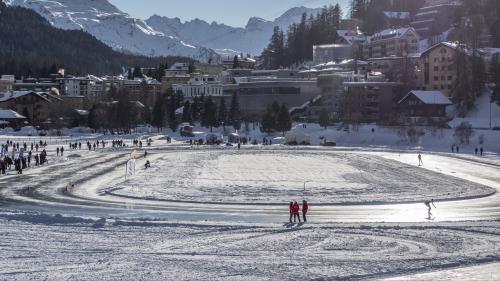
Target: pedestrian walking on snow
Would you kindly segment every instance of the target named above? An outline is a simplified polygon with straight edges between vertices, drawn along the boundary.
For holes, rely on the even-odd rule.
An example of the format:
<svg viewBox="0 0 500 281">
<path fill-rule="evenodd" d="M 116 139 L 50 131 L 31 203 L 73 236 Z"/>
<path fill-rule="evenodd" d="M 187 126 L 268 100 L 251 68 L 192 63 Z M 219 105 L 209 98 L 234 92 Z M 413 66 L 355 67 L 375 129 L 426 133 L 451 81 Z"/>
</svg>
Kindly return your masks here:
<svg viewBox="0 0 500 281">
<path fill-rule="evenodd" d="M 423 166 L 422 156 L 419 152 L 418 156 L 419 166 Z"/>
<path fill-rule="evenodd" d="M 303 220 L 305 222 L 307 222 L 306 214 L 307 214 L 309 207 L 308 209 L 308 204 L 306 200 L 303 200 L 302 210 Z"/>
<path fill-rule="evenodd" d="M 289 219 L 290 223 L 292 223 L 293 211 L 293 202 L 290 202 L 289 205 Z"/>
<path fill-rule="evenodd" d="M 299 213 L 300 209 L 300 208 L 299 204 L 295 201 L 292 208 L 293 216 L 294 223 L 298 220 L 299 224 L 301 221 Z"/>
</svg>

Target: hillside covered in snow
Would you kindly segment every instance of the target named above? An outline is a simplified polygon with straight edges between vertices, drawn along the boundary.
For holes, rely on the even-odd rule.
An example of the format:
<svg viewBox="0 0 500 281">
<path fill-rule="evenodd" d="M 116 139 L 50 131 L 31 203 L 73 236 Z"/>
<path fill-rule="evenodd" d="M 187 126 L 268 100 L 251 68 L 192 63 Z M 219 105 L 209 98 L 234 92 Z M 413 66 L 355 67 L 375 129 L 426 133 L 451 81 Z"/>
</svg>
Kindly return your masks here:
<svg viewBox="0 0 500 281">
<path fill-rule="evenodd" d="M 35 11 L 44 17 L 55 27 L 70 30 L 84 30 L 114 49 L 124 52 L 149 56 L 187 56 L 201 61 L 216 60 L 220 57 L 211 49 L 190 44 L 176 37 L 155 30 L 142 20 L 134 18 L 120 10 L 106 0 L 53 0 L 49 1 L 41 0 L 2 0 L 8 5 L 21 6 Z"/>
<path fill-rule="evenodd" d="M 155 15 L 144 21 L 133 17 L 122 11 L 107 0 L 7 0 L 0 0 L 8 5 L 19 6 L 34 10 L 45 18 L 55 27 L 70 30 L 84 30 L 114 49 L 122 52 L 150 56 L 187 56 L 201 61 L 216 60 L 220 59 L 220 55 L 227 56 L 232 56 L 239 53 L 260 54 L 267 45 L 275 25 L 285 30 L 292 24 L 299 22 L 303 13 L 315 14 L 321 10 L 303 7 L 296 7 L 288 10 L 284 14 L 272 21 L 256 17 L 250 18 L 247 24 L 244 28 L 230 26 L 215 22 L 209 23 L 199 19 L 183 22 L 178 18 L 171 18 Z"/>
</svg>

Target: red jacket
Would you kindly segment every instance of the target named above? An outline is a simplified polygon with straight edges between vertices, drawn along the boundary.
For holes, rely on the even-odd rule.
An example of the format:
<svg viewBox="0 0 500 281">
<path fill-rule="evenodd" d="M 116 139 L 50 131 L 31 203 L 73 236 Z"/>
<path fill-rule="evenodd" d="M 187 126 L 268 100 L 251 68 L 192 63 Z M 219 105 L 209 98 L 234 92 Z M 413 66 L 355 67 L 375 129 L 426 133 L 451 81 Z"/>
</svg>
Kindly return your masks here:
<svg viewBox="0 0 500 281">
<path fill-rule="evenodd" d="M 292 207 L 292 212 L 294 213 L 298 213 L 300 209 L 299 205 L 298 204 L 294 204 Z"/>
<path fill-rule="evenodd" d="M 303 213 L 307 213 L 308 209 L 308 205 L 306 202 L 304 205 L 303 203 L 302 211 Z"/>
</svg>

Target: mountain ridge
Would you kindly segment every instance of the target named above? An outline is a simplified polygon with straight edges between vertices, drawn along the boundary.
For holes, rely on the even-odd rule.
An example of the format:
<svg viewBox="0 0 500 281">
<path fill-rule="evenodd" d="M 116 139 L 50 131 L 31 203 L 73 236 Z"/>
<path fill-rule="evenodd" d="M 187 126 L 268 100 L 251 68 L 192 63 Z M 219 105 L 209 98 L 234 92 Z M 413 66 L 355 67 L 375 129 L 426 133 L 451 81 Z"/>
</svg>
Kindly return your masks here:
<svg viewBox="0 0 500 281">
<path fill-rule="evenodd" d="M 291 24 L 299 22 L 303 13 L 310 14 L 315 14 L 321 10 L 321 8 L 309 8 L 302 6 L 289 9 L 279 17 L 271 21 L 256 17 L 250 17 L 245 27 L 234 27 L 213 21 L 211 23 L 197 18 L 192 20 L 182 22 L 179 18 L 171 18 L 163 16 L 154 15 L 145 20 L 148 25 L 165 34 L 178 37 L 182 40 L 213 49 L 224 55 L 232 55 L 242 53 L 247 53 L 255 55 L 260 54 L 267 45 L 275 26 L 278 26 L 285 31 Z M 222 50 L 233 50 L 226 53 Z"/>
<path fill-rule="evenodd" d="M 9 6 L 19 6 L 33 10 L 44 17 L 55 27 L 68 30 L 84 30 L 114 49 L 126 53 L 150 56 L 187 56 L 202 61 L 219 60 L 220 56 L 211 49 L 187 43 L 174 37 L 165 35 L 149 26 L 142 20 L 133 17 L 121 11 L 106 0 L 53 0 L 49 1 L 43 0 L 3 0 Z"/>
</svg>

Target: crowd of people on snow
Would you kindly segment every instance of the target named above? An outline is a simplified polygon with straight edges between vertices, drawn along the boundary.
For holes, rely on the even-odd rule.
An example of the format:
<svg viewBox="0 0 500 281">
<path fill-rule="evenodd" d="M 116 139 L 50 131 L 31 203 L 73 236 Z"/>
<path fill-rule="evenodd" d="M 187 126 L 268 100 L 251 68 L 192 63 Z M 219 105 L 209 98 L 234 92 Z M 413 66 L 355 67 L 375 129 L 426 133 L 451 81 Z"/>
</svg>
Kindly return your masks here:
<svg viewBox="0 0 500 281">
<path fill-rule="evenodd" d="M 293 218 L 293 223 L 297 223 L 297 219 L 300 224 L 301 222 L 301 217 L 299 213 L 302 211 L 302 214 L 303 222 L 307 222 L 307 216 L 306 216 L 309 209 L 309 208 L 308 204 L 306 200 L 303 200 L 302 205 L 302 209 L 300 206 L 296 201 L 292 202 L 289 203 L 289 213 L 290 215 L 289 220 L 291 224 Z"/>
<path fill-rule="evenodd" d="M 81 150 L 82 146 L 86 146 L 87 150 L 90 151 L 97 151 L 95 150 L 101 148 L 105 149 L 108 144 L 108 142 L 103 140 L 99 141 L 100 140 L 96 140 L 94 141 L 87 141 L 82 144 L 82 142 L 70 142 L 69 145 L 70 150 Z M 127 146 L 124 141 L 125 140 L 112 140 L 111 143 L 111 147 L 114 148 L 118 148 L 125 147 Z"/>
<path fill-rule="evenodd" d="M 133 145 L 137 147 L 141 148 L 143 147 L 143 143 L 142 140 L 134 139 L 133 141 Z M 150 138 L 146 140 L 146 143 L 148 147 L 152 145 L 153 140 Z"/>
<path fill-rule="evenodd" d="M 32 165 L 33 160 L 35 166 L 39 166 L 43 165 L 47 163 L 47 153 L 45 149 L 47 145 L 47 143 L 40 140 L 39 142 L 33 143 L 29 145 L 25 142 L 22 144 L 7 140 L 5 144 L 1 144 L 0 151 L 0 174 L 4 175 L 13 167 L 18 174 L 22 174 L 24 169 L 29 169 Z M 41 149 L 40 153 L 37 152 Z"/>
</svg>

